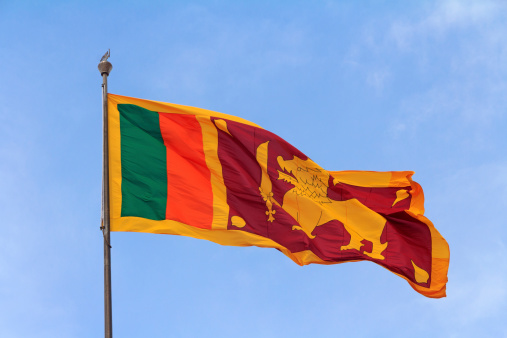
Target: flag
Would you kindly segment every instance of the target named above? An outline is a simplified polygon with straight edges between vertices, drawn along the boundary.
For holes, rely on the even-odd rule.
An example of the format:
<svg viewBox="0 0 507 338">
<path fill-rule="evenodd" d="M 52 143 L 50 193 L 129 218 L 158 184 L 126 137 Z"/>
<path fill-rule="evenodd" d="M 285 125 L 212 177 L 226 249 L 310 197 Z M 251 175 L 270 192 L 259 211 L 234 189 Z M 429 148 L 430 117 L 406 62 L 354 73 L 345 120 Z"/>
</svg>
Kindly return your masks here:
<svg viewBox="0 0 507 338">
<path fill-rule="evenodd" d="M 428 297 L 439 298 L 445 296 L 449 258 L 448 244 L 424 214 L 424 197 L 420 185 L 413 181 L 411 171 L 376 172 L 370 171 L 327 171 L 280 137 L 244 119 L 198 108 L 108 94 L 109 167 L 111 231 L 124 231 L 179 235 L 209 240 L 224 245 L 276 248 L 299 265 L 314 263 L 329 264 L 364 260 L 373 262 L 404 278 L 418 292 Z"/>
</svg>

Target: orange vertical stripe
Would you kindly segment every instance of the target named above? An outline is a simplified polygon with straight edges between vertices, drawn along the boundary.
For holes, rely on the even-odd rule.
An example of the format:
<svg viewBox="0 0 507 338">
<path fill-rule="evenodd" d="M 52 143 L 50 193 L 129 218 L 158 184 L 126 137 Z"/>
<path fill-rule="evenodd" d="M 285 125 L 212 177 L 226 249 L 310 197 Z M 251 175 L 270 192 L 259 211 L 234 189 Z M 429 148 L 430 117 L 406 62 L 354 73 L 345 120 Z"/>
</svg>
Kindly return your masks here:
<svg viewBox="0 0 507 338">
<path fill-rule="evenodd" d="M 159 113 L 160 126 L 161 132 L 167 151 L 167 174 L 168 179 L 166 219 L 173 220 L 192 226 L 210 230 L 213 218 L 213 198 L 211 182 L 211 173 L 207 166 L 203 149 L 203 143 L 201 127 L 195 116 L 191 115 Z"/>
</svg>

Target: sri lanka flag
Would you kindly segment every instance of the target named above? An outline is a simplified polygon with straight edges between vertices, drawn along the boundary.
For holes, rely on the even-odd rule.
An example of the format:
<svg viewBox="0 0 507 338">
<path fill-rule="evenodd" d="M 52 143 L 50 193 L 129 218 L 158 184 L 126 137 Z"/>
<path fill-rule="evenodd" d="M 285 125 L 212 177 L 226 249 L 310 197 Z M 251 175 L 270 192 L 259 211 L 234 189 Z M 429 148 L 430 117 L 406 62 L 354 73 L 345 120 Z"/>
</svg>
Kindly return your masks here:
<svg viewBox="0 0 507 338">
<path fill-rule="evenodd" d="M 411 179 L 414 172 L 327 171 L 281 138 L 244 119 L 198 108 L 108 94 L 108 104 L 111 231 L 125 231 L 180 235 L 209 240 L 224 245 L 276 248 L 301 266 L 312 263 L 329 264 L 365 260 L 378 264 L 407 280 L 416 291 L 428 297 L 439 298 L 445 296 L 449 258 L 449 245 L 424 215 L 424 200 L 422 188 Z"/>
</svg>

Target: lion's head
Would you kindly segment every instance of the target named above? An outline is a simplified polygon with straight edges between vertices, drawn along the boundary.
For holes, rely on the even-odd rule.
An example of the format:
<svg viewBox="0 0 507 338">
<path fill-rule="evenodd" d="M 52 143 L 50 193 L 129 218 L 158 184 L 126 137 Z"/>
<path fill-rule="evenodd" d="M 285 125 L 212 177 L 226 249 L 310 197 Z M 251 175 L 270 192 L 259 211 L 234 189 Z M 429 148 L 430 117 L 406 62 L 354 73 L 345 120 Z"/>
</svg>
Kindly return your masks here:
<svg viewBox="0 0 507 338">
<path fill-rule="evenodd" d="M 293 192 L 298 195 L 307 197 L 321 203 L 328 203 L 332 201 L 327 197 L 327 193 L 329 177 L 329 173 L 321 168 L 316 163 L 309 159 L 303 160 L 296 156 L 291 160 L 284 160 L 281 156 L 277 156 L 277 161 L 280 167 L 283 171 L 278 170 L 279 175 L 278 179 L 283 180 L 294 185 Z"/>
</svg>

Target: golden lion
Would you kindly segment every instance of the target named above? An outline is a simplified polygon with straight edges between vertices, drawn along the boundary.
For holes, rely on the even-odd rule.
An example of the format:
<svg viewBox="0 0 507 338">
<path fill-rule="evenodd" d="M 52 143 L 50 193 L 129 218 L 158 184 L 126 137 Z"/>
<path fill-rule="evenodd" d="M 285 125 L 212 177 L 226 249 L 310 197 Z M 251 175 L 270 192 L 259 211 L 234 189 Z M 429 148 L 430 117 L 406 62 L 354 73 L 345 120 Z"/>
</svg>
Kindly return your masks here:
<svg viewBox="0 0 507 338">
<path fill-rule="evenodd" d="M 310 238 L 316 238 L 312 233 L 315 228 L 332 220 L 337 220 L 341 222 L 351 237 L 349 245 L 341 246 L 341 250 L 353 249 L 359 251 L 362 245 L 361 241 L 366 240 L 373 244 L 372 253 L 364 252 L 368 257 L 384 260 L 382 253 L 389 243 L 381 243 L 380 238 L 386 223 L 385 218 L 365 206 L 356 199 L 341 201 L 332 200 L 328 196 L 329 178 L 330 174 L 310 159 L 303 160 L 296 156 L 291 160 L 285 160 L 279 155 L 276 160 L 283 171 L 278 170 L 279 175 L 278 179 L 291 183 L 295 187 L 284 194 L 282 208 L 290 214 L 299 224 L 292 227 L 293 230 L 301 230 Z"/>
</svg>

